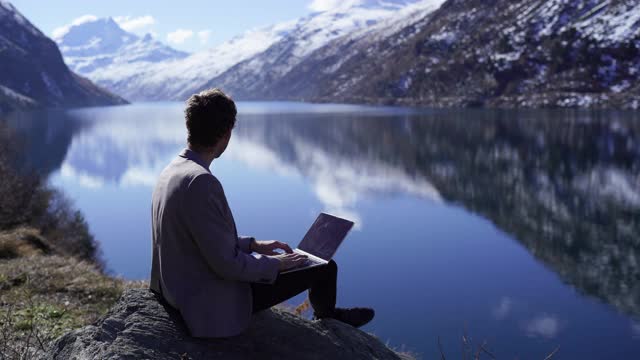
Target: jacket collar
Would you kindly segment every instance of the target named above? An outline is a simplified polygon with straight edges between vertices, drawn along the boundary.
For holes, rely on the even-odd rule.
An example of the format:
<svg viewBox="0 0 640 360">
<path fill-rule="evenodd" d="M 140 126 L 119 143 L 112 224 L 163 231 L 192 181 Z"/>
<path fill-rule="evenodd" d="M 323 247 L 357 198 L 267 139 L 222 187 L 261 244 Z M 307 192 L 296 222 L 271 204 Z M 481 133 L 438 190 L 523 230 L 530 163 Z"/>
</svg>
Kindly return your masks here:
<svg viewBox="0 0 640 360">
<path fill-rule="evenodd" d="M 200 155 L 191 149 L 185 148 L 180 154 L 179 156 L 195 162 L 204 168 L 209 172 L 210 172 L 210 170 Z"/>
</svg>

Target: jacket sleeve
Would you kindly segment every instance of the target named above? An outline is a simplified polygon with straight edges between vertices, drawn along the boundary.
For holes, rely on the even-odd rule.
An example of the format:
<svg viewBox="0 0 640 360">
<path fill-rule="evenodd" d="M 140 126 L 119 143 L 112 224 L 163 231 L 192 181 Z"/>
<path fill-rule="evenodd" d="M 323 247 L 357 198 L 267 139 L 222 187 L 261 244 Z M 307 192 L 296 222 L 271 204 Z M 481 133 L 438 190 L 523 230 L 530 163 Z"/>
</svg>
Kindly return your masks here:
<svg viewBox="0 0 640 360">
<path fill-rule="evenodd" d="M 252 254 L 251 247 L 251 242 L 256 239 L 254 237 L 240 236 L 238 238 L 238 243 L 241 250 L 248 254 Z"/>
<path fill-rule="evenodd" d="M 224 279 L 247 282 L 273 283 L 277 277 L 279 266 L 279 260 L 259 255 L 254 256 L 241 250 L 238 243 L 239 240 L 234 229 L 233 222 L 221 184 L 210 174 L 201 174 L 194 178 L 189 185 L 186 192 L 184 208 L 185 216 L 192 237 L 212 271 Z"/>
</svg>

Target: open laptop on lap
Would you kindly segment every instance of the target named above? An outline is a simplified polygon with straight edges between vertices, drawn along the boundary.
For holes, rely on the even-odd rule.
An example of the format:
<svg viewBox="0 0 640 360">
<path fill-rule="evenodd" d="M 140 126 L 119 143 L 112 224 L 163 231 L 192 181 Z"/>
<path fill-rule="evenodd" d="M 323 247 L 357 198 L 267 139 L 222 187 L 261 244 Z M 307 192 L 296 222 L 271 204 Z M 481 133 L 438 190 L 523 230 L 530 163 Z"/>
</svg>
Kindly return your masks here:
<svg viewBox="0 0 640 360">
<path fill-rule="evenodd" d="M 308 256 L 308 260 L 300 266 L 281 272 L 283 274 L 303 270 L 312 267 L 327 264 L 335 254 L 338 248 L 348 233 L 353 228 L 354 222 L 324 213 L 321 213 L 312 225 L 294 252 Z"/>
</svg>

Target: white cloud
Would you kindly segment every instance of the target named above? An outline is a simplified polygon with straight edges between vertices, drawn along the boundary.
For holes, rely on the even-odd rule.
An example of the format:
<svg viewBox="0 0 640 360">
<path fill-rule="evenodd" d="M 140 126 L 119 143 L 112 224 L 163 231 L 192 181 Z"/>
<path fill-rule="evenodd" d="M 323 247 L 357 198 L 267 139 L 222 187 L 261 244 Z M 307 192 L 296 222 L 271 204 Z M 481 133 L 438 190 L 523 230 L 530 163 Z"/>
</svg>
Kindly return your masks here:
<svg viewBox="0 0 640 360">
<path fill-rule="evenodd" d="M 97 20 L 98 18 L 93 15 L 88 14 L 79 17 L 75 19 L 69 24 L 59 27 L 53 30 L 52 35 L 53 38 L 56 39 L 63 37 L 70 29 L 73 26 L 81 25 L 81 24 Z"/>
<path fill-rule="evenodd" d="M 339 8 L 350 7 L 361 3 L 361 0 L 313 0 L 308 7 L 311 11 L 321 12 Z"/>
<path fill-rule="evenodd" d="M 640 339 L 640 323 L 632 322 L 631 325 L 632 337 L 636 339 Z"/>
<path fill-rule="evenodd" d="M 120 183 L 123 186 L 141 186 L 152 187 L 156 184 L 156 179 L 161 169 L 150 169 L 139 167 L 134 166 L 127 169 L 125 173 L 122 176 Z"/>
<path fill-rule="evenodd" d="M 211 30 L 202 30 L 197 33 L 197 36 L 201 44 L 204 45 L 208 43 L 211 34 Z"/>
<path fill-rule="evenodd" d="M 90 189 L 98 189 L 104 187 L 104 181 L 100 178 L 81 171 L 77 171 L 76 169 L 66 163 L 61 166 L 60 173 L 61 177 L 66 179 L 75 180 L 82 187 Z"/>
<path fill-rule="evenodd" d="M 542 314 L 526 323 L 524 329 L 527 336 L 532 337 L 543 337 L 549 339 L 555 337 L 560 329 L 560 322 L 556 316 L 546 314 Z"/>
<path fill-rule="evenodd" d="M 506 318 L 508 316 L 512 309 L 513 305 L 513 300 L 509 297 L 503 297 L 495 308 L 494 307 L 493 313 L 494 317 L 498 320 L 502 320 Z"/>
<path fill-rule="evenodd" d="M 125 16 L 118 16 L 113 19 L 120 27 L 126 31 L 133 32 L 140 32 L 146 30 L 149 26 L 153 25 L 157 22 L 154 17 L 150 15 L 146 15 L 137 17 Z"/>
<path fill-rule="evenodd" d="M 178 29 L 175 31 L 171 32 L 167 34 L 167 41 L 171 43 L 177 44 L 181 44 L 185 42 L 187 40 L 194 36 L 194 32 L 192 30 L 186 29 Z"/>
</svg>

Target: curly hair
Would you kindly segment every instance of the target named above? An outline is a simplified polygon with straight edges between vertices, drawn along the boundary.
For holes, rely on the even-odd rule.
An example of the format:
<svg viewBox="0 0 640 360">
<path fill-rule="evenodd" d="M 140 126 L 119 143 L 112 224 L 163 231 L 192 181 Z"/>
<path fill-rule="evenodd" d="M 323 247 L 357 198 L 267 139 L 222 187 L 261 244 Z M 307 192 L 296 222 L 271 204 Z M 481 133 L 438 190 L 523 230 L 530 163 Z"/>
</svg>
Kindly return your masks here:
<svg viewBox="0 0 640 360">
<path fill-rule="evenodd" d="M 214 88 L 193 95 L 187 100 L 185 112 L 186 125 L 188 132 L 188 142 L 192 145 L 202 147 L 208 147 L 215 146 L 224 135 L 235 126 L 237 111 L 234 101 L 220 89 Z"/>
</svg>

